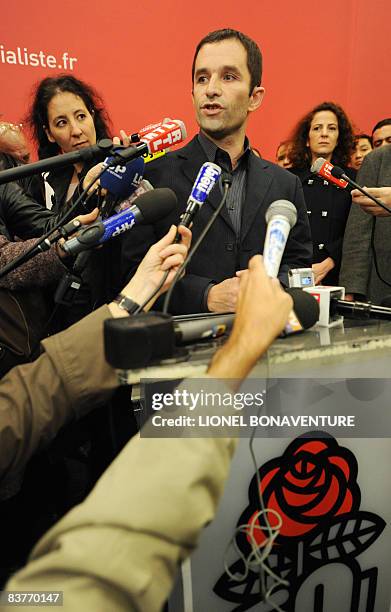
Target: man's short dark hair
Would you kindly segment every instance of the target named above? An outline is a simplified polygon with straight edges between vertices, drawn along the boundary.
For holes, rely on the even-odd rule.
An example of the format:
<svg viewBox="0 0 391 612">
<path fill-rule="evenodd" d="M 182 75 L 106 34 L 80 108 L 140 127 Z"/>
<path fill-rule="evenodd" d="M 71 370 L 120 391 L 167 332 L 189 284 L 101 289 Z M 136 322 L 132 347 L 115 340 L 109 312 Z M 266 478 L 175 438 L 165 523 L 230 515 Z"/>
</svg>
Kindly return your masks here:
<svg viewBox="0 0 391 612">
<path fill-rule="evenodd" d="M 192 81 L 194 84 L 195 63 L 199 52 L 202 47 L 207 44 L 216 43 L 226 40 L 233 39 L 238 40 L 245 48 L 247 55 L 247 64 L 250 75 L 250 95 L 255 87 L 260 86 L 262 77 L 262 55 L 258 46 L 253 40 L 243 33 L 233 29 L 227 28 L 214 31 L 206 35 L 198 44 L 195 51 L 192 67 Z"/>
<path fill-rule="evenodd" d="M 391 118 L 387 118 L 378 122 L 374 127 L 372 131 L 372 137 L 374 133 L 374 132 L 379 129 L 385 126 L 390 125 L 391 125 Z"/>
</svg>

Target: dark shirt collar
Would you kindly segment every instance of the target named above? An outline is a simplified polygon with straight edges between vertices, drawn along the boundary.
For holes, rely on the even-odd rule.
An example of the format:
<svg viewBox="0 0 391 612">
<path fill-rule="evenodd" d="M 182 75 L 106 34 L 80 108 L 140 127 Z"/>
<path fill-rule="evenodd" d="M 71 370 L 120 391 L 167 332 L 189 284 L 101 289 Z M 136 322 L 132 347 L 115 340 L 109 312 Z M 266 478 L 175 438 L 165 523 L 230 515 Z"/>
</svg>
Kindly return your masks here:
<svg viewBox="0 0 391 612">
<path fill-rule="evenodd" d="M 216 163 L 227 171 L 232 172 L 232 165 L 230 157 L 227 152 L 220 148 L 200 131 L 197 137 L 200 144 L 208 160 L 208 161 Z M 244 151 L 238 161 L 237 167 L 243 163 L 247 163 L 247 162 L 251 149 L 248 138 L 245 136 L 244 147 Z"/>
</svg>

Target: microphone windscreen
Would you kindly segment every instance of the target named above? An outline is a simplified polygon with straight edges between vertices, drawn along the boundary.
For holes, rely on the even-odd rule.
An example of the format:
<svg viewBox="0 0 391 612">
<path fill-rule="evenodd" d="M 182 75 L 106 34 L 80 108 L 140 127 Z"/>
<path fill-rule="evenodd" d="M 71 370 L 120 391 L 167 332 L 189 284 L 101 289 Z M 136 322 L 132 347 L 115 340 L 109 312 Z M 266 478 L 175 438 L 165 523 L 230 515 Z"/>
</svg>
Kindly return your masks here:
<svg viewBox="0 0 391 612">
<path fill-rule="evenodd" d="M 175 193 L 169 188 L 159 188 L 146 192 L 140 196 L 134 201 L 134 205 L 140 210 L 144 223 L 153 223 L 169 215 L 177 206 L 177 198 Z"/>
<path fill-rule="evenodd" d="M 299 288 L 290 288 L 285 290 L 293 298 L 293 309 L 303 328 L 304 329 L 308 329 L 314 325 L 319 319 L 320 310 L 318 302 L 311 294 L 306 292 Z"/>
<path fill-rule="evenodd" d="M 311 173 L 317 174 L 319 172 L 323 165 L 327 160 L 321 157 L 318 157 L 314 162 L 311 167 Z"/>
<path fill-rule="evenodd" d="M 277 200 L 271 203 L 265 215 L 267 224 L 271 220 L 273 216 L 280 215 L 287 218 L 291 228 L 296 224 L 297 218 L 297 212 L 296 208 L 293 203 L 287 200 L 280 199 L 282 200 Z"/>
</svg>

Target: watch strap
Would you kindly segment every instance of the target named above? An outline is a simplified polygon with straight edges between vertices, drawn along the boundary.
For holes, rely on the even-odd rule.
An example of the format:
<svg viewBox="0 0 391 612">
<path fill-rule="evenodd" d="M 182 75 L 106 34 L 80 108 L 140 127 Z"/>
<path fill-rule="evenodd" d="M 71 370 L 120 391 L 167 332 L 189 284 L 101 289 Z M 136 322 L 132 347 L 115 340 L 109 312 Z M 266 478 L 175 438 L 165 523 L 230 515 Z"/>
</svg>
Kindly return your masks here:
<svg viewBox="0 0 391 612">
<path fill-rule="evenodd" d="M 140 306 L 130 298 L 125 295 L 121 293 L 115 297 L 113 301 L 122 309 L 126 311 L 130 314 L 134 314 L 139 308 Z"/>
</svg>

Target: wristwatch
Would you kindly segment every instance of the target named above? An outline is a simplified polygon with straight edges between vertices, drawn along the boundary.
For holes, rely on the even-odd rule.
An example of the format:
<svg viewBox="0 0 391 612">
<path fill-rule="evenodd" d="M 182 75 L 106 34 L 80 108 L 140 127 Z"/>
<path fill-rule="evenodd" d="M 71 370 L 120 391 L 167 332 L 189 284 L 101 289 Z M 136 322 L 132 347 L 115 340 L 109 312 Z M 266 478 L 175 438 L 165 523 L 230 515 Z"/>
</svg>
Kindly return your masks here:
<svg viewBox="0 0 391 612">
<path fill-rule="evenodd" d="M 125 295 L 121 293 L 115 297 L 113 301 L 122 309 L 129 313 L 129 314 L 133 314 L 138 310 L 140 306 L 130 298 Z"/>
</svg>

